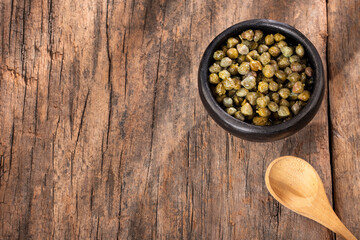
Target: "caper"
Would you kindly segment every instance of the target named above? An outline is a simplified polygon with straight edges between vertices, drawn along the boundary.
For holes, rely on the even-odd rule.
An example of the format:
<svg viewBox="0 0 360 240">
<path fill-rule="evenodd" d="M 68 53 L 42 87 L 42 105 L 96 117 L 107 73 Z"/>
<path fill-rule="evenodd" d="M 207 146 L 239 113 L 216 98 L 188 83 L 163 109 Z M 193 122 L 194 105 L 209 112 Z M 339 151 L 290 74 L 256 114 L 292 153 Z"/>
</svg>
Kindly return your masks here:
<svg viewBox="0 0 360 240">
<path fill-rule="evenodd" d="M 285 81 L 287 76 L 285 72 L 281 70 L 277 70 L 276 72 L 275 70 L 275 76 L 282 81 Z"/>
<path fill-rule="evenodd" d="M 241 34 L 241 38 L 244 39 L 251 41 L 253 40 L 254 35 L 254 31 L 250 29 L 245 31 Z"/>
<path fill-rule="evenodd" d="M 287 67 L 291 64 L 290 63 L 288 58 L 284 56 L 285 57 L 281 57 L 278 61 L 278 64 L 279 68 L 283 68 L 282 69 Z"/>
<path fill-rule="evenodd" d="M 249 103 L 245 103 L 241 108 L 241 110 L 240 110 L 242 114 L 246 116 L 250 116 L 253 115 L 253 110 L 250 104 Z"/>
<path fill-rule="evenodd" d="M 270 102 L 269 102 L 268 106 L 267 106 L 270 111 L 273 112 L 277 112 L 279 108 L 278 104 L 272 101 Z"/>
<path fill-rule="evenodd" d="M 244 55 L 248 54 L 249 52 L 249 47 L 242 43 L 241 44 L 237 44 L 236 47 L 239 53 L 239 54 Z"/>
<path fill-rule="evenodd" d="M 235 113 L 236 111 L 237 113 L 237 109 L 233 107 L 228 107 L 230 108 L 226 108 L 226 112 L 230 115 L 234 115 Z"/>
<path fill-rule="evenodd" d="M 232 107 L 233 105 L 233 99 L 231 97 L 227 97 L 223 99 L 223 102 L 222 102 L 225 107 Z"/>
<path fill-rule="evenodd" d="M 235 95 L 233 98 L 233 101 L 234 105 L 239 106 L 240 106 L 240 105 L 243 100 L 243 99 Z"/>
<path fill-rule="evenodd" d="M 254 50 L 250 51 L 247 55 L 248 56 L 246 56 L 249 61 L 252 59 L 256 59 L 255 60 L 259 59 L 260 55 L 259 54 L 256 50 Z"/>
<path fill-rule="evenodd" d="M 227 96 L 231 98 L 235 95 L 236 91 L 235 89 L 231 89 L 233 90 L 228 90 L 227 92 Z"/>
<path fill-rule="evenodd" d="M 283 34 L 278 33 L 277 32 L 274 36 L 275 41 L 278 42 L 286 39 L 285 36 L 281 35 Z"/>
<path fill-rule="evenodd" d="M 290 57 L 293 53 L 293 49 L 292 48 L 288 46 L 285 46 L 281 48 L 281 50 L 282 54 L 286 57 Z"/>
<path fill-rule="evenodd" d="M 279 117 L 283 118 L 286 117 L 290 115 L 290 112 L 287 106 L 280 106 L 278 110 L 278 113 Z"/>
<path fill-rule="evenodd" d="M 263 68 L 262 72 L 264 76 L 270 78 L 275 74 L 275 70 L 273 66 L 268 64 L 269 65 L 267 65 Z"/>
<path fill-rule="evenodd" d="M 236 50 L 238 49 L 232 48 L 231 48 L 227 50 L 227 56 L 232 59 L 236 59 L 239 55 L 238 51 Z"/>
<path fill-rule="evenodd" d="M 209 76 L 209 82 L 212 84 L 218 84 L 220 82 L 219 77 L 216 73 L 211 73 Z"/>
<path fill-rule="evenodd" d="M 234 117 L 242 121 L 246 120 L 245 119 L 244 115 L 240 112 L 242 111 L 237 111 L 236 113 L 235 111 Z"/>
<path fill-rule="evenodd" d="M 222 96 L 218 96 L 217 95 L 216 100 L 219 104 L 222 103 L 223 99 L 227 97 L 226 95 L 220 95 Z"/>
<path fill-rule="evenodd" d="M 303 46 L 300 44 L 299 43 L 295 50 L 296 54 L 300 57 L 303 57 L 305 53 Z"/>
<path fill-rule="evenodd" d="M 302 70 L 302 65 L 298 62 L 294 62 L 290 64 L 290 67 L 293 72 L 301 72 Z"/>
<path fill-rule="evenodd" d="M 271 57 L 269 53 L 270 52 L 266 52 L 262 53 L 259 59 L 261 63 L 265 66 L 266 65 L 271 61 Z"/>
<path fill-rule="evenodd" d="M 271 115 L 271 111 L 267 108 L 259 108 L 256 112 L 259 116 L 263 117 L 267 117 Z"/>
<path fill-rule="evenodd" d="M 296 115 L 298 114 L 302 107 L 301 108 L 301 104 L 300 101 L 298 101 L 296 102 L 291 107 L 291 111 Z"/>
<path fill-rule="evenodd" d="M 219 64 L 215 63 L 213 65 L 209 67 L 209 71 L 212 73 L 217 73 L 221 71 L 221 66 Z"/>
<path fill-rule="evenodd" d="M 220 60 L 225 57 L 225 53 L 221 50 L 218 50 L 214 52 L 213 57 L 215 60 Z"/>
<path fill-rule="evenodd" d="M 246 95 L 246 99 L 251 105 L 255 106 L 256 105 L 256 101 L 258 97 L 258 94 L 255 92 L 250 92 Z"/>
<path fill-rule="evenodd" d="M 299 94 L 297 93 L 291 92 L 288 98 L 290 100 L 294 100 L 292 101 L 297 100 L 297 98 Z"/>
<path fill-rule="evenodd" d="M 256 60 L 254 60 L 250 58 L 251 59 L 250 62 L 250 67 L 252 71 L 257 71 L 262 70 L 262 66 L 260 62 Z"/>
<path fill-rule="evenodd" d="M 248 49 L 252 50 L 256 50 L 258 47 L 258 43 L 256 42 L 251 42 L 250 48 Z"/>
<path fill-rule="evenodd" d="M 227 46 L 228 48 L 232 48 L 238 44 L 239 42 L 236 38 L 230 37 L 227 41 Z"/>
<path fill-rule="evenodd" d="M 293 72 L 292 71 L 290 67 L 286 67 L 284 70 L 284 72 L 287 74 L 285 75 L 289 75 Z"/>
<path fill-rule="evenodd" d="M 255 88 L 256 84 L 256 78 L 252 76 L 248 76 L 241 81 L 241 85 L 245 87 L 246 89 L 250 90 L 254 88 Z"/>
<path fill-rule="evenodd" d="M 300 57 L 297 55 L 293 55 L 289 57 L 289 59 L 290 63 L 299 62 L 300 62 Z"/>
<path fill-rule="evenodd" d="M 246 56 L 245 55 L 241 55 L 237 58 L 237 62 L 240 64 L 246 60 Z"/>
<path fill-rule="evenodd" d="M 279 105 L 281 106 L 285 106 L 289 107 L 290 105 L 289 101 L 285 100 L 287 99 L 282 99 L 279 101 Z"/>
<path fill-rule="evenodd" d="M 297 81 L 296 83 L 295 81 L 293 88 L 292 87 L 292 92 L 297 93 L 302 93 L 304 90 L 305 83 L 304 85 L 301 81 Z"/>
<path fill-rule="evenodd" d="M 275 57 L 280 56 L 278 55 L 282 52 L 281 51 L 277 46 L 273 46 L 271 47 L 270 47 L 268 51 L 271 55 L 271 56 Z"/>
<path fill-rule="evenodd" d="M 263 32 L 260 30 L 255 30 L 254 32 L 254 36 L 253 40 L 256 42 L 257 42 L 262 39 L 263 35 Z"/>
<path fill-rule="evenodd" d="M 256 102 L 257 106 L 259 106 L 261 108 L 265 108 L 268 104 L 270 100 L 267 98 L 263 96 L 258 98 L 257 98 Z"/>
<path fill-rule="evenodd" d="M 225 58 L 222 58 L 220 62 L 220 66 L 224 68 L 229 67 L 232 63 L 232 62 L 231 58 L 227 57 L 223 57 Z"/>
<path fill-rule="evenodd" d="M 267 117 L 263 117 L 255 116 L 252 120 L 253 124 L 256 125 L 260 126 L 264 126 L 268 124 L 268 119 Z"/>
<path fill-rule="evenodd" d="M 218 95 L 220 96 L 225 94 L 226 92 L 226 90 L 221 82 L 216 86 L 216 87 L 215 91 L 217 95 Z"/>
<path fill-rule="evenodd" d="M 270 81 L 269 85 L 269 89 L 270 91 L 274 91 L 274 92 L 278 91 L 279 87 L 279 84 L 274 81 Z"/>
<path fill-rule="evenodd" d="M 239 97 L 244 97 L 248 94 L 249 90 L 245 88 L 242 88 L 240 89 L 236 92 L 236 95 Z"/>
<path fill-rule="evenodd" d="M 233 79 L 229 77 L 225 79 L 222 81 L 223 87 L 224 85 L 225 90 L 230 90 L 234 89 L 235 85 L 235 83 Z"/>
<path fill-rule="evenodd" d="M 278 64 L 275 60 L 271 60 L 269 63 L 269 65 L 273 66 L 275 71 L 278 70 L 279 70 L 279 68 Z"/>
<path fill-rule="evenodd" d="M 238 73 L 238 64 L 231 64 L 227 69 L 227 71 L 229 71 L 231 75 L 237 75 Z"/>
<path fill-rule="evenodd" d="M 261 81 L 260 83 L 259 81 L 258 87 L 258 91 L 262 93 L 267 93 L 269 88 L 269 84 L 267 82 Z"/>
<path fill-rule="evenodd" d="M 281 41 L 277 43 L 274 45 L 281 49 L 283 47 L 288 45 L 285 41 Z"/>
<path fill-rule="evenodd" d="M 287 76 L 287 79 L 292 82 L 295 82 L 300 80 L 300 76 L 299 73 L 295 72 L 292 73 Z"/>
<path fill-rule="evenodd" d="M 273 44 L 274 42 L 274 35 L 272 34 L 270 34 L 266 36 L 265 39 L 265 44 L 268 45 L 268 46 Z"/>
<path fill-rule="evenodd" d="M 278 92 L 281 98 L 285 99 L 289 97 L 290 93 L 290 90 L 287 88 L 283 88 L 278 91 Z"/>
<path fill-rule="evenodd" d="M 298 95 L 298 99 L 302 101 L 306 101 L 305 102 L 309 100 L 310 96 L 310 92 L 308 90 L 304 90 L 303 92 Z"/>
<path fill-rule="evenodd" d="M 308 77 L 312 77 L 312 73 L 313 71 L 311 67 L 306 67 L 305 69 L 305 73 Z"/>
<path fill-rule="evenodd" d="M 230 77 L 231 76 L 230 72 L 229 72 L 226 70 L 222 70 L 219 72 L 219 76 L 221 79 L 225 79 Z"/>
<path fill-rule="evenodd" d="M 257 50 L 259 54 L 261 54 L 268 51 L 269 49 L 269 47 L 264 44 L 260 44 L 258 47 L 258 50 Z"/>
<path fill-rule="evenodd" d="M 236 90 L 239 90 L 241 87 L 241 82 L 240 77 L 236 76 L 237 77 L 232 78 L 234 82 L 234 88 L 232 89 Z"/>
<path fill-rule="evenodd" d="M 242 62 L 238 68 L 238 70 L 239 74 L 244 75 L 246 75 L 250 70 L 250 63 L 248 62 L 243 62 L 243 64 Z"/>
</svg>

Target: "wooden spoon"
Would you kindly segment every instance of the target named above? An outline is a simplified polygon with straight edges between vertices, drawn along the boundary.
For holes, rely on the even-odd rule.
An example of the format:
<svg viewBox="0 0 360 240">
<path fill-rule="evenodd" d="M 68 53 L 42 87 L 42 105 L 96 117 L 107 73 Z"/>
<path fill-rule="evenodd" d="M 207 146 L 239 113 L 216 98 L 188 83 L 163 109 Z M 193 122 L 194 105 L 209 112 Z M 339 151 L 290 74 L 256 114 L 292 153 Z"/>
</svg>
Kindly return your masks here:
<svg viewBox="0 0 360 240">
<path fill-rule="evenodd" d="M 293 211 L 299 214 L 309 218 L 321 224 L 338 234 L 342 235 L 345 239 L 356 240 L 355 236 L 347 229 L 334 212 L 328 200 L 321 180 L 315 169 L 303 159 L 291 156 L 285 156 L 276 159 L 270 164 L 266 171 L 265 178 L 266 186 L 273 197 L 283 205 Z"/>
</svg>

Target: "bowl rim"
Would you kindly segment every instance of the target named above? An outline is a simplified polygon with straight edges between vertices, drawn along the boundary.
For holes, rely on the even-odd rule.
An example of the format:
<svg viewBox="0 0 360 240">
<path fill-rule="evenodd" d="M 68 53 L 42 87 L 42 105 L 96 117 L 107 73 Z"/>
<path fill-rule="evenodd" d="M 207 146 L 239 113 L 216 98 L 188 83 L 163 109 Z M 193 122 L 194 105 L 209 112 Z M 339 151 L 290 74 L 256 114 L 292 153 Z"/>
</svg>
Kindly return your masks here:
<svg viewBox="0 0 360 240">
<path fill-rule="evenodd" d="M 238 137 L 249 140 L 256 141 L 268 141 L 281 139 L 291 135 L 306 126 L 313 118 L 316 114 L 321 104 L 324 94 L 324 74 L 323 65 L 319 53 L 309 39 L 296 29 L 288 24 L 273 20 L 267 19 L 253 19 L 251 20 L 243 21 L 229 27 L 215 37 L 207 47 L 200 62 L 198 74 L 198 86 L 201 99 L 206 109 L 212 118 L 223 128 Z M 281 124 L 269 126 L 258 126 L 236 119 L 225 112 L 216 101 L 212 94 L 208 80 L 208 67 L 212 60 L 213 53 L 219 46 L 225 42 L 226 38 L 236 35 L 249 28 L 256 29 L 261 29 L 270 32 L 278 32 L 284 35 L 291 40 L 301 44 L 305 49 L 309 61 L 311 66 L 314 70 L 314 86 L 311 97 L 307 104 L 299 113 L 291 119 Z"/>
</svg>

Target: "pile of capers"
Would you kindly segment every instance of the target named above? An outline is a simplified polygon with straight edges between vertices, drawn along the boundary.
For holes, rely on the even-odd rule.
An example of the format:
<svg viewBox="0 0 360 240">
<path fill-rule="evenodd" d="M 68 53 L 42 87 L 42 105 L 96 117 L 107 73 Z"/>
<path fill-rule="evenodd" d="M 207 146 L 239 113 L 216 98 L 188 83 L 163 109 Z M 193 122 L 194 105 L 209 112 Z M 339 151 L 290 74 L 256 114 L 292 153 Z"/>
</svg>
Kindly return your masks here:
<svg viewBox="0 0 360 240">
<path fill-rule="evenodd" d="M 240 120 L 262 126 L 278 124 L 286 121 L 297 115 L 302 108 L 306 105 L 310 97 L 313 86 L 313 71 L 306 58 L 304 48 L 301 44 L 293 45 L 285 41 L 286 37 L 280 33 L 272 34 L 265 34 L 260 30 L 252 30 L 250 29 L 243 32 L 237 37 L 230 37 L 224 45 L 213 53 L 214 62 L 209 68 L 209 82 L 211 83 L 214 94 L 218 103 L 222 105 L 227 113 Z"/>
</svg>

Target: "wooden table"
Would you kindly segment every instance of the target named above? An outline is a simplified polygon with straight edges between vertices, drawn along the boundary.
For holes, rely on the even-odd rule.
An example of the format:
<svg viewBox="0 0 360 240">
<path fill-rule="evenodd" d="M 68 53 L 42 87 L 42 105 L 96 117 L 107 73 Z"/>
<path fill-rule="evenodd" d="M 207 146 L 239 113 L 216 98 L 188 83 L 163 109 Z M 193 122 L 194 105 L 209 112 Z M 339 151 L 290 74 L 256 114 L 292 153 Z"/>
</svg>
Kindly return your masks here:
<svg viewBox="0 0 360 240">
<path fill-rule="evenodd" d="M 270 239 L 334 239 L 334 235 L 322 226 L 294 213 L 283 207 L 269 195 L 264 183 L 264 174 L 267 166 L 274 158 L 285 155 L 294 155 L 308 160 L 318 171 L 338 215 L 354 234 L 360 239 L 360 130 L 359 123 L 360 29 L 360 1 L 321 0 L 283 1 L 197 1 L 129 0 L 87 1 L 1 0 L 0 8 L 0 239 Z M 320 111 L 308 126 L 293 136 L 273 143 L 252 143 L 234 137 L 223 130 L 208 116 L 199 98 L 197 87 L 197 75 L 199 60 L 208 43 L 224 29 L 238 22 L 255 18 L 268 18 L 288 23 L 301 31 L 314 43 L 320 54 L 327 72 L 327 89 Z"/>
</svg>

